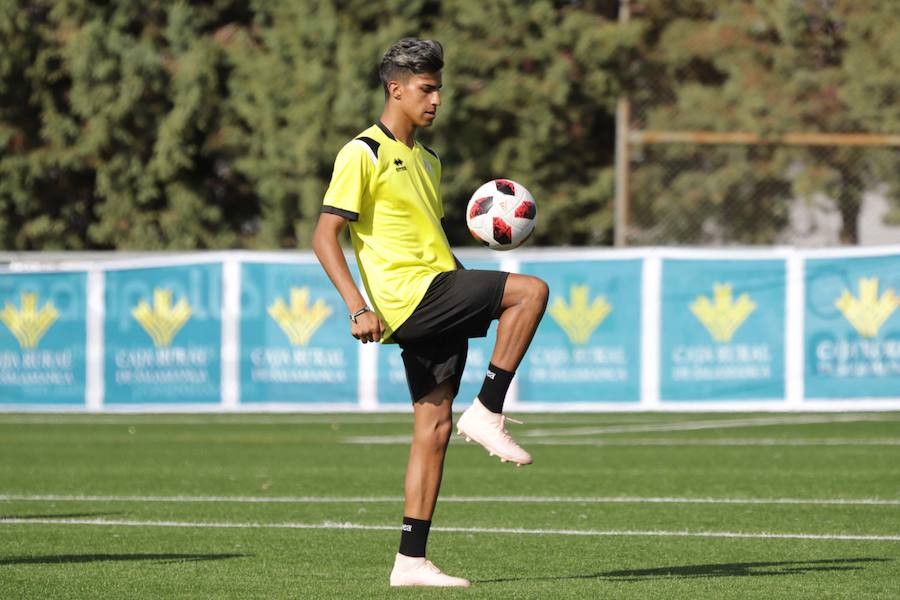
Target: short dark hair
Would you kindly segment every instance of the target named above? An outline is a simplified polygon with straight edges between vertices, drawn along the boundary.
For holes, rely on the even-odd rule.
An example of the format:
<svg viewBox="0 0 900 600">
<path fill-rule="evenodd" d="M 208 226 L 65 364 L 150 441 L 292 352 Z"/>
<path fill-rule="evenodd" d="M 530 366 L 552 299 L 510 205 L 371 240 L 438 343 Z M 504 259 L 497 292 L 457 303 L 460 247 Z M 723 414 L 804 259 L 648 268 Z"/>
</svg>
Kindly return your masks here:
<svg viewBox="0 0 900 600">
<path fill-rule="evenodd" d="M 387 94 L 389 81 L 407 77 L 412 74 L 435 73 L 444 67 L 442 44 L 435 40 L 423 40 L 415 38 L 403 38 L 392 45 L 383 56 L 379 70 L 379 75 L 385 91 Z"/>
</svg>

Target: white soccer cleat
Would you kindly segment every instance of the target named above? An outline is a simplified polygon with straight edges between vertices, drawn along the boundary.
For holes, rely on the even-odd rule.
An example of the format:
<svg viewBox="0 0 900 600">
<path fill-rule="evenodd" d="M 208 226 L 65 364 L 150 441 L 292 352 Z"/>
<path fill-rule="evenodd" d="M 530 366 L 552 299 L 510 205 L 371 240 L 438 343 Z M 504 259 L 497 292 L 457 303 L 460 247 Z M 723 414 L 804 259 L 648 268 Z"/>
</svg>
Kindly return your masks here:
<svg viewBox="0 0 900 600">
<path fill-rule="evenodd" d="M 475 441 L 488 450 L 490 456 L 498 456 L 502 462 L 513 462 L 519 466 L 530 464 L 534 461 L 529 453 L 520 447 L 510 436 L 504 426 L 507 418 L 503 415 L 494 413 L 485 408 L 477 397 L 473 404 L 462 414 L 457 423 L 458 434 L 465 437 L 466 441 Z"/>
<path fill-rule="evenodd" d="M 451 576 L 444 573 L 430 561 L 422 557 L 409 557 L 398 553 L 395 558 L 394 566 L 390 575 L 390 586 L 394 587 L 409 586 L 454 587 L 470 587 L 470 582 L 463 578 Z"/>
</svg>

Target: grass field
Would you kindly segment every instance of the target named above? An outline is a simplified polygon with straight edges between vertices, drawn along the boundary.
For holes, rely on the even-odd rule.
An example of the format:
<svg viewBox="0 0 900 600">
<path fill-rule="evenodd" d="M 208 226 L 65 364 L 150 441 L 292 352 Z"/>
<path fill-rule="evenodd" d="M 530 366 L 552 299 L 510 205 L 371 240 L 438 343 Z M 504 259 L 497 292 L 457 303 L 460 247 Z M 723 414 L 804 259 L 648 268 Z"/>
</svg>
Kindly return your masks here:
<svg viewBox="0 0 900 600">
<path fill-rule="evenodd" d="M 551 598 L 900 598 L 900 413 L 860 414 L 653 414 L 527 415 L 513 433 L 536 458 L 533 467 L 516 468 L 489 458 L 480 447 L 453 441 L 448 456 L 443 487 L 429 544 L 429 556 L 446 571 L 473 580 L 469 590 L 390 590 L 387 577 L 399 538 L 402 484 L 410 425 L 409 415 L 95 415 L 0 414 L 0 598 L 369 598 L 394 597 Z"/>
</svg>

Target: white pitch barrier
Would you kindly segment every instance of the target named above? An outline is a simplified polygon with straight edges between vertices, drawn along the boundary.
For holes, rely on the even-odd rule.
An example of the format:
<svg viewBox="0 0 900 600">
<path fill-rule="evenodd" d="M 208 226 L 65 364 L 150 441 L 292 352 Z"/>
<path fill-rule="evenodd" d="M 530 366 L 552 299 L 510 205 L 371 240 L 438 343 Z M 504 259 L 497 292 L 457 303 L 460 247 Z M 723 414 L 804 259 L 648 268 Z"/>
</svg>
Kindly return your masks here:
<svg viewBox="0 0 900 600">
<path fill-rule="evenodd" d="M 666 248 L 520 250 L 502 254 L 484 250 L 462 250 L 457 253 L 466 268 L 499 269 L 544 278 L 551 290 L 547 311 L 510 390 L 506 406 L 520 412 L 765 411 L 876 411 L 900 409 L 900 246 L 826 250 L 783 248 L 711 250 Z M 357 343 L 349 334 L 344 303 L 310 252 L 232 252 L 169 254 L 69 253 L 0 253 L 0 411 L 153 412 L 408 412 L 411 408 L 398 346 Z M 460 393 L 461 401 L 477 395 L 491 354 L 495 325 L 486 338 L 472 339 Z"/>
</svg>

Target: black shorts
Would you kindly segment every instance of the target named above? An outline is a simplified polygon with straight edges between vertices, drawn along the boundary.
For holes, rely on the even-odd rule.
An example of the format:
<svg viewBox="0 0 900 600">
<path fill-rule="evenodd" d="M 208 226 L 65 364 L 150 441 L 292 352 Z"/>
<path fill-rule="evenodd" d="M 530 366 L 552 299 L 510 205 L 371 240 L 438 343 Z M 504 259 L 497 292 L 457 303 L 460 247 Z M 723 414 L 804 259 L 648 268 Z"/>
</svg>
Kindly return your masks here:
<svg viewBox="0 0 900 600">
<path fill-rule="evenodd" d="M 508 273 L 499 271 L 469 270 L 456 270 L 438 274 L 432 282 L 423 298 L 413 313 L 391 336 L 401 347 L 411 399 L 415 401 L 426 395 L 443 382 L 452 380 L 454 397 L 458 391 L 466 361 L 469 338 L 485 337 L 492 321 L 498 317 Z"/>
</svg>

